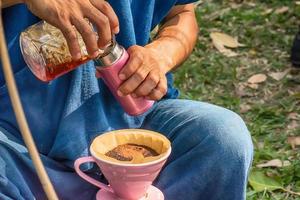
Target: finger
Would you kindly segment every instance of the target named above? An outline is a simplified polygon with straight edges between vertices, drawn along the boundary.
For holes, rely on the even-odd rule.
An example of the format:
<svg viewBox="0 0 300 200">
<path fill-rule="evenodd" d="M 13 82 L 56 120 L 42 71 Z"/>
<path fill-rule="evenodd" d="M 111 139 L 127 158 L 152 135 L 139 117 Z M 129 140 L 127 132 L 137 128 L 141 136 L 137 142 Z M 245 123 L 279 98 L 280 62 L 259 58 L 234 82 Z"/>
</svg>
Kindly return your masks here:
<svg viewBox="0 0 300 200">
<path fill-rule="evenodd" d="M 97 57 L 98 53 L 98 48 L 97 44 L 96 35 L 92 29 L 92 28 L 88 23 L 83 17 L 81 18 L 77 17 L 72 19 L 72 22 L 81 35 L 86 46 L 88 52 L 91 57 L 93 58 Z"/>
<path fill-rule="evenodd" d="M 113 33 L 116 34 L 119 32 L 119 23 L 118 18 L 113 9 L 108 2 L 104 1 L 95 0 L 91 0 L 92 5 L 93 5 L 103 13 L 108 19 L 109 20 L 110 30 L 112 30 Z"/>
<path fill-rule="evenodd" d="M 160 100 L 167 92 L 167 82 L 165 77 L 162 77 L 159 82 L 156 88 L 152 90 L 150 94 L 146 97 L 147 99 L 156 100 Z"/>
<path fill-rule="evenodd" d="M 81 52 L 75 28 L 73 27 L 69 21 L 65 21 L 64 23 L 58 26 L 58 27 L 62 32 L 67 42 L 70 53 L 74 60 L 79 60 L 81 57 Z"/>
<path fill-rule="evenodd" d="M 99 48 L 104 49 L 107 45 L 111 43 L 112 38 L 111 29 L 108 18 L 102 13 L 98 10 L 95 8 L 93 7 L 84 15 L 96 25 L 99 37 L 97 43 Z"/>
<path fill-rule="evenodd" d="M 164 94 L 160 92 L 162 91 L 155 89 L 153 89 L 151 93 L 146 97 L 146 99 L 151 100 L 156 100 L 154 101 L 159 100 L 164 96 Z"/>
<path fill-rule="evenodd" d="M 137 51 L 132 53 L 130 52 L 132 51 L 128 50 L 129 56 L 130 56 L 127 62 L 124 67 L 123 67 L 119 73 L 119 77 L 121 80 L 125 80 L 132 76 L 136 71 L 142 64 L 143 62 L 143 54 Z"/>
<path fill-rule="evenodd" d="M 134 74 L 119 87 L 118 94 L 121 96 L 127 95 L 133 92 L 145 79 L 149 73 L 149 70 L 145 67 L 141 66 Z"/>
<path fill-rule="evenodd" d="M 145 96 L 149 95 L 154 88 L 156 88 L 159 82 L 160 78 L 157 72 L 155 71 L 151 71 L 148 75 L 145 80 L 134 92 L 133 96 L 136 97 Z"/>
</svg>

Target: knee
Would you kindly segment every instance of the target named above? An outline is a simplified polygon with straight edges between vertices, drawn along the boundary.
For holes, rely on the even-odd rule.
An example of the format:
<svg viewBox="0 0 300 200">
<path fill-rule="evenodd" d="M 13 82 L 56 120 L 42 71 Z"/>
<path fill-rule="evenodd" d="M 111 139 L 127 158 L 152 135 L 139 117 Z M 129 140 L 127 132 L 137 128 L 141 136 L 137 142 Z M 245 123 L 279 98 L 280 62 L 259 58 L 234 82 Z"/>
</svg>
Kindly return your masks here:
<svg viewBox="0 0 300 200">
<path fill-rule="evenodd" d="M 215 150 L 218 154 L 221 162 L 225 160 L 228 161 L 233 161 L 233 163 L 237 163 L 237 162 L 245 164 L 250 165 L 253 155 L 253 146 L 250 134 L 245 123 L 241 117 L 237 114 L 225 108 L 217 107 L 214 112 L 211 112 L 204 120 L 207 128 L 208 134 L 208 139 L 210 139 L 211 144 L 215 146 Z"/>
<path fill-rule="evenodd" d="M 250 166 L 253 154 L 253 147 L 250 134 L 242 118 L 237 114 L 227 109 L 206 103 L 186 100 L 174 100 L 162 102 L 161 109 L 165 109 L 165 117 L 161 121 L 165 120 L 169 123 L 164 127 L 168 130 L 167 136 L 172 140 L 174 147 L 179 146 L 182 148 L 174 148 L 173 155 L 181 155 L 191 150 L 196 150 L 197 155 L 200 154 L 205 154 L 210 155 L 214 152 L 214 158 L 218 159 L 219 157 L 220 162 L 225 159 L 239 161 L 246 163 Z M 170 119 L 169 111 L 173 114 L 171 120 Z"/>
<path fill-rule="evenodd" d="M 253 155 L 253 146 L 250 134 L 242 118 L 237 114 L 227 109 L 217 106 L 210 105 L 208 108 L 208 112 L 202 113 L 204 112 L 200 110 L 195 108 L 190 110 L 190 118 L 189 123 L 191 123 L 189 127 L 192 127 L 193 131 L 191 130 L 192 135 L 190 137 L 199 144 L 200 149 L 207 145 L 210 151 L 215 151 L 220 161 L 225 160 L 232 160 L 235 162 L 242 162 L 250 165 Z"/>
</svg>

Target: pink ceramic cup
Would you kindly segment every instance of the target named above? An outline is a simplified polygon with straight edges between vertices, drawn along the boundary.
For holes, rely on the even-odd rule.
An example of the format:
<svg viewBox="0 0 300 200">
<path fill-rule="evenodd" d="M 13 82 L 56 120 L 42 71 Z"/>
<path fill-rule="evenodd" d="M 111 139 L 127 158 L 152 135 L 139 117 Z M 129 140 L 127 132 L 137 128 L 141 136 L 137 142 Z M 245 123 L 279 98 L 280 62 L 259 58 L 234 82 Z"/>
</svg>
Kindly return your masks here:
<svg viewBox="0 0 300 200">
<path fill-rule="evenodd" d="M 116 162 L 112 162 L 111 160 L 107 160 L 103 159 L 96 155 L 94 150 L 91 147 L 90 149 L 92 156 L 78 158 L 75 162 L 75 170 L 82 178 L 101 189 L 111 192 L 115 193 L 120 198 L 125 200 L 137 200 L 141 198 L 146 194 L 147 190 L 159 173 L 166 161 L 171 152 L 171 145 L 163 156 L 158 159 L 150 162 L 138 164 L 132 164 Z M 109 182 L 109 186 L 102 183 L 88 176 L 80 170 L 80 165 L 87 162 L 95 162 L 99 167 L 101 171 Z M 126 134 L 130 134 L 130 132 L 135 131 L 140 131 L 149 134 L 153 133 L 158 134 L 154 132 L 146 130 L 136 129 L 125 129 L 121 130 L 109 132 L 99 136 L 98 137 L 115 132 L 120 132 L 117 134 L 122 134 L 122 131 Z"/>
</svg>

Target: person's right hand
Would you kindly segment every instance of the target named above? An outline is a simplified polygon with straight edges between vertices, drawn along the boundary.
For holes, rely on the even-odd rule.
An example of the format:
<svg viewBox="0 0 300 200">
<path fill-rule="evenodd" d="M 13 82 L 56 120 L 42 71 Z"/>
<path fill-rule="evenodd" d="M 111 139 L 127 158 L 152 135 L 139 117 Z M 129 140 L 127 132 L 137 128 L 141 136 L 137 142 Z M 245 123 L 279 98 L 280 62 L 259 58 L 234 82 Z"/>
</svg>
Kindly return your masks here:
<svg viewBox="0 0 300 200">
<path fill-rule="evenodd" d="M 50 24 L 60 29 L 65 37 L 67 41 L 71 55 L 72 55 L 73 59 L 77 60 L 81 58 L 80 49 L 77 38 L 75 28 L 79 31 L 86 45 L 89 55 L 94 58 L 98 55 L 99 49 L 102 49 L 111 42 L 112 33 L 115 34 L 119 32 L 119 23 L 116 15 L 109 3 L 103 0 L 24 0 L 31 12 L 40 18 L 46 21 Z M 86 18 L 96 26 L 99 37 L 98 41 L 95 33 L 85 18 Z"/>
</svg>

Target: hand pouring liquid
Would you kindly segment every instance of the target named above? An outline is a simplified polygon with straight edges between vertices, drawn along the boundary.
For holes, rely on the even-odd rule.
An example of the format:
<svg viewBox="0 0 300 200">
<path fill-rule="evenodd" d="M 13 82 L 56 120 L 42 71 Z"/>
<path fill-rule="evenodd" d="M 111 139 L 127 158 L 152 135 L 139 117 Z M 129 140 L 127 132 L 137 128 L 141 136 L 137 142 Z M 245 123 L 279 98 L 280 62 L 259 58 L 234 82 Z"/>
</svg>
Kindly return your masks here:
<svg viewBox="0 0 300 200">
<path fill-rule="evenodd" d="M 42 81 L 48 82 L 65 74 L 80 66 L 82 64 L 91 60 L 88 54 L 82 38 L 79 33 L 77 35 L 82 57 L 79 61 L 73 61 L 68 48 L 67 43 L 61 31 L 53 26 L 43 21 L 31 26 L 21 33 L 20 40 L 20 48 L 25 61 L 35 76 Z M 122 82 L 119 78 L 119 72 L 126 63 L 129 57 L 129 56 L 125 49 L 117 43 L 113 37 L 112 43 L 102 52 L 98 58 L 94 59 L 95 66 L 101 77 L 119 103 L 120 103 L 126 113 L 134 116 L 142 114 L 148 110 L 153 105 L 154 101 L 148 100 L 142 97 L 134 98 L 130 95 L 122 96 L 117 95 L 117 91 Z"/>
</svg>

